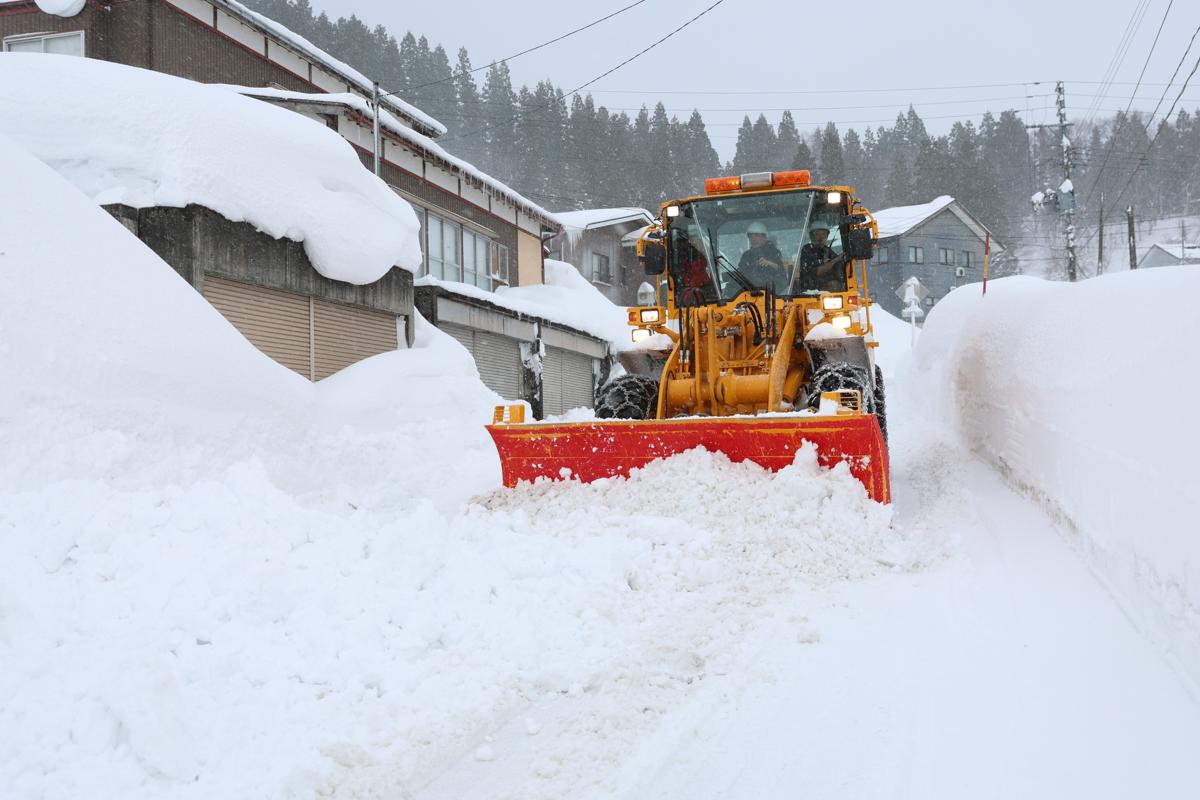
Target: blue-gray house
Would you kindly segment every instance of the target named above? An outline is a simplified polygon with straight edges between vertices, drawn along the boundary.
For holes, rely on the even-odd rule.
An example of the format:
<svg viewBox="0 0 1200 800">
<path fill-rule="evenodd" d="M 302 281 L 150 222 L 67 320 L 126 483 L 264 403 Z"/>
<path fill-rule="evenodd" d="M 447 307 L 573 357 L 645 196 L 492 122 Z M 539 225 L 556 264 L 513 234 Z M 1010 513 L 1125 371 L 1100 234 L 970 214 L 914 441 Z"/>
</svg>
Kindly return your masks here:
<svg viewBox="0 0 1200 800">
<path fill-rule="evenodd" d="M 870 286 L 872 299 L 888 312 L 899 316 L 903 305 L 896 293 L 897 288 L 911 276 L 917 277 L 929 292 L 924 305 L 929 308 L 957 286 L 982 281 L 985 240 L 990 231 L 951 196 L 943 195 L 928 203 L 884 209 L 874 213 L 879 229 L 879 243 L 871 265 Z M 996 257 L 1004 252 L 1004 246 L 991 235 L 990 256 L 994 267 Z"/>
</svg>

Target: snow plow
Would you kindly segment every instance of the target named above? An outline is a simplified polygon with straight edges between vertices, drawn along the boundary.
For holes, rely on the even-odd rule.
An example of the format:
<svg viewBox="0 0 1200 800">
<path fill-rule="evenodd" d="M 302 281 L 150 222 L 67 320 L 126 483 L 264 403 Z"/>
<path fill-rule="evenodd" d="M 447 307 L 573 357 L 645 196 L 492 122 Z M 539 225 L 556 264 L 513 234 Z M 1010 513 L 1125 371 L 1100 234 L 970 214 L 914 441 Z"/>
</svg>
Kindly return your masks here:
<svg viewBox="0 0 1200 800">
<path fill-rule="evenodd" d="M 541 478 L 590 480 L 626 474 L 652 461 L 698 447 L 722 452 L 733 461 L 751 460 L 772 471 L 789 465 L 805 442 L 812 443 L 822 466 L 844 463 L 876 502 L 890 503 L 884 386 L 874 355 L 867 270 L 877 236 L 876 223 L 848 186 L 811 186 L 807 169 L 708 179 L 704 195 L 663 203 L 658 221 L 642 234 L 636 249 L 645 273 L 658 283 L 657 305 L 629 308 L 632 340 L 640 346 L 621 358 L 626 373 L 607 382 L 598 393 L 597 420 L 580 422 L 526 422 L 522 405 L 499 406 L 488 429 L 499 451 L 505 486 Z"/>
</svg>

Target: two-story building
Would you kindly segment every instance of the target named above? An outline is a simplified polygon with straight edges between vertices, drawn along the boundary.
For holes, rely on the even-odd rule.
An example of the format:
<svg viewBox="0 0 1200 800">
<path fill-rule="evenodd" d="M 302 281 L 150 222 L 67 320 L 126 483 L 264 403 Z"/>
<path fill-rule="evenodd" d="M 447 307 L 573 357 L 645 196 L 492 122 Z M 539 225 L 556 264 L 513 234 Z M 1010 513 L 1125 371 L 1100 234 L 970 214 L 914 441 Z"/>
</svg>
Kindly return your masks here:
<svg viewBox="0 0 1200 800">
<path fill-rule="evenodd" d="M 76 13 L 45 14 L 34 0 L 0 1 L 0 41 L 5 52 L 41 52 L 90 57 L 149 69 L 205 83 L 229 84 L 258 99 L 285 106 L 337 131 L 354 147 L 365 167 L 372 168 L 375 156 L 371 106 L 373 83 L 365 76 L 279 24 L 232 0 L 87 0 Z M 454 285 L 464 283 L 481 290 L 542 283 L 544 271 L 544 240 L 562 230 L 553 214 L 441 148 L 434 140 L 446 130 L 440 123 L 397 97 L 384 93 L 381 104 L 380 177 L 415 208 L 421 223 L 424 260 L 418 273 L 443 280 L 439 303 L 445 308 L 461 303 L 461 313 L 446 313 L 468 327 L 479 315 L 468 312 L 478 302 L 466 292 L 456 301 Z M 518 354 L 524 342 L 510 336 L 501 348 L 472 350 L 478 361 L 503 357 L 503 363 L 479 363 L 484 382 L 511 400 L 515 375 L 527 374 Z M 256 334 L 242 321 L 250 316 L 269 322 L 276 311 L 253 280 L 227 281 L 223 312 L 233 304 L 241 311 L 226 316 L 254 342 Z M 301 281 L 318 292 L 312 299 L 343 303 L 345 298 L 320 294 L 323 282 Z M 592 379 L 591 357 L 604 343 L 588 341 L 588 381 Z M 495 323 L 479 335 L 495 337 Z M 242 277 L 253 278 L 254 270 L 242 270 Z M 510 330 L 531 330 L 530 326 L 515 325 Z"/>
<path fill-rule="evenodd" d="M 878 245 L 871 264 L 870 288 L 872 299 L 887 311 L 899 316 L 903 306 L 895 291 L 910 277 L 916 276 L 929 292 L 924 302 L 926 306 L 932 306 L 957 286 L 982 280 L 985 244 L 990 236 L 990 256 L 994 259 L 1006 250 L 983 224 L 952 197 L 941 196 L 925 204 L 888 208 L 873 212 L 878 225 Z"/>
</svg>

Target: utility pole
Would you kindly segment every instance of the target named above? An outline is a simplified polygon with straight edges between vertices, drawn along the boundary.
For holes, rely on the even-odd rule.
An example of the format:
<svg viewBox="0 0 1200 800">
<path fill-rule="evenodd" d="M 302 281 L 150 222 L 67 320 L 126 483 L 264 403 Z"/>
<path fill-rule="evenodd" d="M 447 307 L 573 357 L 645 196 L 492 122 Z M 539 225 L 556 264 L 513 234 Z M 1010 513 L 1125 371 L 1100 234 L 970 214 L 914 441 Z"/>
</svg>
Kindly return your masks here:
<svg viewBox="0 0 1200 800">
<path fill-rule="evenodd" d="M 1074 222 L 1075 200 L 1071 172 L 1072 165 L 1070 156 L 1071 144 L 1067 134 L 1067 124 L 1065 105 L 1065 89 L 1062 81 L 1057 81 L 1056 86 L 1056 103 L 1058 114 L 1060 140 L 1062 148 L 1062 162 L 1065 179 L 1060 188 L 1060 196 L 1063 196 L 1066 207 L 1066 230 L 1068 265 L 1068 279 L 1073 282 L 1077 280 L 1077 261 L 1075 247 L 1075 231 Z"/>
<path fill-rule="evenodd" d="M 1068 129 L 1071 124 L 1066 120 L 1065 91 L 1063 81 L 1058 81 L 1055 88 L 1058 126 L 1042 125 L 1026 125 L 1026 129 L 1052 128 L 1057 127 L 1062 153 L 1063 180 L 1054 196 L 1057 201 L 1059 212 L 1065 216 L 1065 224 L 1064 231 L 1066 239 L 1068 281 L 1075 282 L 1078 276 L 1074 219 L 1076 202 L 1071 174 L 1072 166 L 1071 155 L 1072 145 L 1068 135 Z"/>
<path fill-rule="evenodd" d="M 380 123 L 380 92 L 379 83 L 377 80 L 373 82 L 372 104 L 373 110 L 373 162 L 374 174 L 378 177 L 381 173 L 381 146 Z"/>
<path fill-rule="evenodd" d="M 1129 205 L 1126 210 L 1129 250 L 1129 254 L 1130 270 L 1137 270 L 1135 227 L 1133 206 Z"/>
<path fill-rule="evenodd" d="M 1099 208 L 1099 217 L 1098 234 L 1099 238 L 1098 245 L 1098 262 L 1096 274 L 1098 275 L 1103 274 L 1105 268 L 1104 253 L 1104 194 L 1101 190 Z"/>
</svg>

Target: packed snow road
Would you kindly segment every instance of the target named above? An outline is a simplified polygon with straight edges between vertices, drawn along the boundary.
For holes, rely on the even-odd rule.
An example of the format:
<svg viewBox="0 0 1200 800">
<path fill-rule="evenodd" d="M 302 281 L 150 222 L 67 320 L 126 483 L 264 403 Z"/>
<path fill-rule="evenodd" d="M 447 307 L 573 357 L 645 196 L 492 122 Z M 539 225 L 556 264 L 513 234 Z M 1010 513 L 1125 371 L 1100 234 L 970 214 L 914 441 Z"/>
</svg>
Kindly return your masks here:
<svg viewBox="0 0 1200 800">
<path fill-rule="evenodd" d="M 665 714 L 647 699 L 650 687 L 623 686 L 600 697 L 532 704 L 495 732 L 483 761 L 473 753 L 452 764 L 414 797 L 419 799 L 564 797 L 712 798 L 877 797 L 901 798 L 1126 797 L 1191 798 L 1200 790 L 1200 704 L 1185 675 L 1142 633 L 1081 557 L 1069 531 L 1035 502 L 1011 489 L 993 469 L 938 434 L 897 385 L 893 391 L 895 533 L 928 559 L 867 579 L 814 588 L 797 580 L 762 604 L 742 646 Z M 540 719 L 535 737 L 522 721 L 523 713 Z"/>
</svg>

